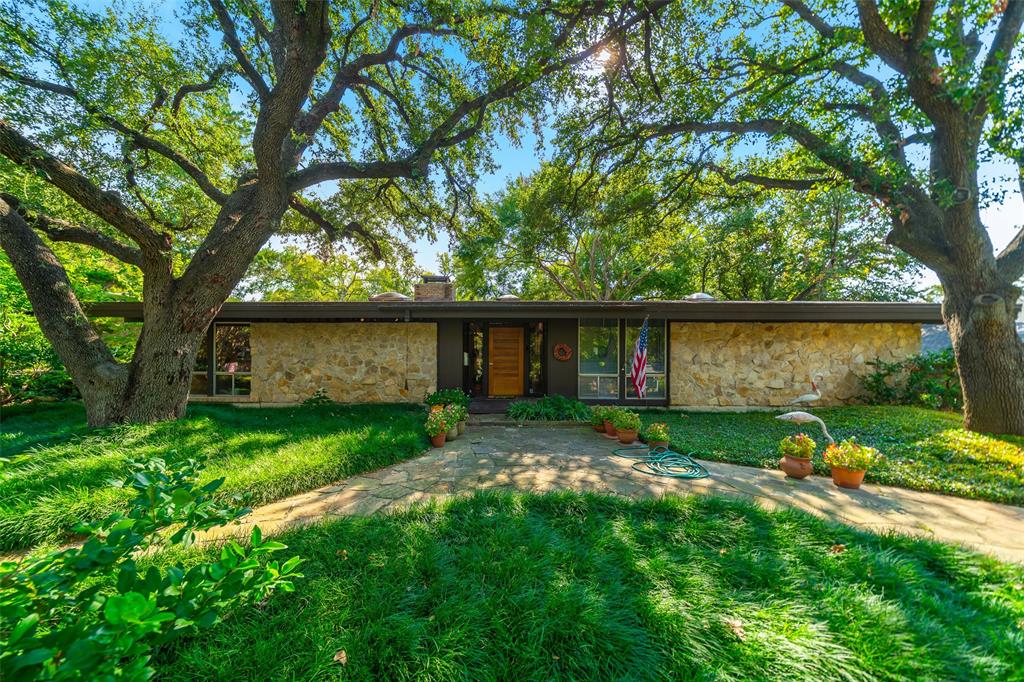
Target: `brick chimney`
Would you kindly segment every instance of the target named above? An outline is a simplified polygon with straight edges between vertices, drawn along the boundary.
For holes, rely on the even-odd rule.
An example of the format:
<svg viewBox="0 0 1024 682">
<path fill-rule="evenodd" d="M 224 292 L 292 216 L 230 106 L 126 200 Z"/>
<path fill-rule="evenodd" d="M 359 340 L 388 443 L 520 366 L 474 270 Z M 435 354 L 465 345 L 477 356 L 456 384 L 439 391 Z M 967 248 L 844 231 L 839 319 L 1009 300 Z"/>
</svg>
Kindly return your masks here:
<svg viewBox="0 0 1024 682">
<path fill-rule="evenodd" d="M 421 283 L 414 284 L 414 301 L 454 301 L 454 290 L 450 277 L 445 276 L 425 275 Z"/>
</svg>

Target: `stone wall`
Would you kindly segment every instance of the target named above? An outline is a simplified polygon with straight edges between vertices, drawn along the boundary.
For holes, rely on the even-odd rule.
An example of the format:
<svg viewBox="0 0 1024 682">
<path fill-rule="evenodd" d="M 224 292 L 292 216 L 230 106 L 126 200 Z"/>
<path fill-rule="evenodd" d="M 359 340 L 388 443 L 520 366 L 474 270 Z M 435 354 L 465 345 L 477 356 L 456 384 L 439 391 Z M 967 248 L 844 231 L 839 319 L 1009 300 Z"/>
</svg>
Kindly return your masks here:
<svg viewBox="0 0 1024 682">
<path fill-rule="evenodd" d="M 255 323 L 251 324 L 252 388 L 251 401 L 270 403 L 301 402 L 322 388 L 332 400 L 348 403 L 377 402 L 420 402 L 426 393 L 436 390 L 437 364 L 437 331 L 434 323 Z"/>
<path fill-rule="evenodd" d="M 799 395 L 811 392 L 810 375 L 817 375 L 823 398 L 814 405 L 853 403 L 862 392 L 858 377 L 872 371 L 866 363 L 876 358 L 894 360 L 920 351 L 920 325 L 908 323 L 671 323 L 670 403 L 675 406 L 730 407 L 783 406 Z"/>
</svg>

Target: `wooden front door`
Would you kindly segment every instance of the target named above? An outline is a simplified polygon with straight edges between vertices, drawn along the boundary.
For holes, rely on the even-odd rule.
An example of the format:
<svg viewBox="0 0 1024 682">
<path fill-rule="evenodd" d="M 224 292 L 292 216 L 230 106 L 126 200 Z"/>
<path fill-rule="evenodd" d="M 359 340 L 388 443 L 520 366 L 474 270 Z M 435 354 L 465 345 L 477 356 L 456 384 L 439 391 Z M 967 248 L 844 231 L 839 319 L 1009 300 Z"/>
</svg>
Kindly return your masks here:
<svg viewBox="0 0 1024 682">
<path fill-rule="evenodd" d="M 488 353 L 488 397 L 510 397 L 523 395 L 525 365 L 524 356 L 524 329 L 520 327 L 509 327 L 491 326 L 489 330 Z"/>
</svg>

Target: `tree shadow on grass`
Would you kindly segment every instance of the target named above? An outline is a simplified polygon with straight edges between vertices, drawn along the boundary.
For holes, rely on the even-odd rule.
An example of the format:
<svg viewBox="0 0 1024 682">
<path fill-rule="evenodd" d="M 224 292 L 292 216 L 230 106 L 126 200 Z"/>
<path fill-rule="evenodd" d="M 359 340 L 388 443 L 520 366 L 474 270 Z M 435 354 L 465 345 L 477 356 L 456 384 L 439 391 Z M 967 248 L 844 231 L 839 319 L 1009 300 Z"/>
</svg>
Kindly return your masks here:
<svg viewBox="0 0 1024 682">
<path fill-rule="evenodd" d="M 285 534 L 281 539 L 307 560 L 297 593 L 276 596 L 264 610 L 245 609 L 215 629 L 161 653 L 162 675 L 175 679 L 423 679 L 865 679 L 877 677 L 999 679 L 1011 676 L 1024 655 L 1019 620 L 1024 616 L 1023 569 L 934 543 L 862 533 L 796 512 L 769 512 L 739 501 L 695 496 L 634 503 L 614 498 L 560 493 L 538 496 L 484 493 L 392 515 L 336 521 Z M 345 666 L 333 659 L 343 649 Z"/>
<path fill-rule="evenodd" d="M 129 473 L 128 461 L 160 457 L 170 464 L 190 458 L 207 458 L 201 482 L 226 478 L 219 495 L 248 495 L 248 504 L 257 505 L 325 485 L 342 478 L 386 466 L 421 453 L 427 444 L 421 428 L 422 411 L 414 406 L 370 405 L 258 409 L 203 405 L 190 407 L 187 416 L 180 420 L 147 425 L 122 425 L 76 433 L 72 427 L 47 441 L 44 427 L 25 430 L 35 444 L 14 452 L 0 482 L 0 550 L 21 549 L 41 542 L 66 540 L 77 525 L 126 508 L 131 491 L 111 489 L 110 481 L 122 479 Z M 64 407 L 40 406 L 34 413 L 47 415 L 54 409 L 66 414 Z M 71 414 L 84 421 L 84 412 L 71 410 Z"/>
</svg>

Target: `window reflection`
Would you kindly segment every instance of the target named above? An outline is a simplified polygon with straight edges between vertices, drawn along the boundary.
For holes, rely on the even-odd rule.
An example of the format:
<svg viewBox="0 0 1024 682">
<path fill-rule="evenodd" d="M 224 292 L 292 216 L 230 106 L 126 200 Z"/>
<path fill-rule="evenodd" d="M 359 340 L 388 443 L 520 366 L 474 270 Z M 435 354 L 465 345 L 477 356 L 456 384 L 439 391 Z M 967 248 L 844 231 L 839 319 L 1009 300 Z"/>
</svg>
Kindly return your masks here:
<svg viewBox="0 0 1024 682">
<path fill-rule="evenodd" d="M 619 325 L 617 319 L 581 319 L 579 323 L 579 365 L 578 394 L 580 398 L 603 399 L 617 399 L 619 391 Z"/>
</svg>

